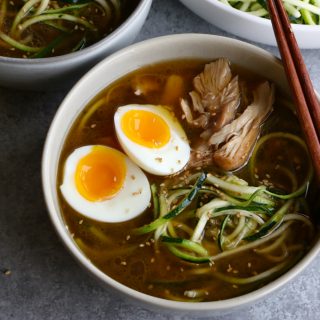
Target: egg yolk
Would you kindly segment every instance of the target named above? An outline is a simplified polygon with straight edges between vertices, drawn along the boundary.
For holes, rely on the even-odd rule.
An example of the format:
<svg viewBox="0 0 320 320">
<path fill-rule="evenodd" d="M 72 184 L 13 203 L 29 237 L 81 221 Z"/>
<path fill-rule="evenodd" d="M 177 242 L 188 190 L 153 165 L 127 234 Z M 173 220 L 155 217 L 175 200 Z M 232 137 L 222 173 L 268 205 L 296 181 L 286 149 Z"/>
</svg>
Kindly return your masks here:
<svg viewBox="0 0 320 320">
<path fill-rule="evenodd" d="M 134 142 L 140 145 L 150 148 L 161 148 L 169 142 L 170 138 L 170 130 L 168 125 L 163 119 L 163 118 L 151 112 L 144 110 L 130 110 L 124 114 L 121 120 L 121 126 L 122 130 L 127 137 Z"/>
<path fill-rule="evenodd" d="M 126 175 L 126 165 L 124 156 L 115 150 L 103 147 L 95 146 L 97 147 L 93 147 L 92 151 L 81 159 L 78 163 L 75 174 L 75 181 L 78 192 L 86 199 L 90 201 L 100 201 L 113 198 L 123 186 Z"/>
</svg>

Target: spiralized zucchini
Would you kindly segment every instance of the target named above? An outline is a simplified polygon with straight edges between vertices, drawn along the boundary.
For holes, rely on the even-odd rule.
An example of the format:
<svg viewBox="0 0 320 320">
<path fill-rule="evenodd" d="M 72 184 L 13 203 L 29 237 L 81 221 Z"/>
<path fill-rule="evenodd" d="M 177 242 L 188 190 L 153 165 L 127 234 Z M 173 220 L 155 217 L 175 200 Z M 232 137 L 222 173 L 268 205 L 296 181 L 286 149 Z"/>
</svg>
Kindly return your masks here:
<svg viewBox="0 0 320 320">
<path fill-rule="evenodd" d="M 320 0 L 283 0 L 284 6 L 292 23 L 298 24 L 315 25 L 320 25 Z M 247 12 L 252 15 L 265 18 L 269 18 L 269 14 L 267 8 L 267 4 L 266 0 L 219 0 L 223 3 L 227 5 L 235 8 L 244 12 Z"/>
<path fill-rule="evenodd" d="M 182 187 L 172 188 L 165 186 L 158 189 L 155 185 L 151 186 L 152 191 L 155 219 L 150 223 L 133 230 L 134 235 L 154 234 L 157 249 L 164 245 L 173 256 L 197 267 L 189 272 L 200 273 L 237 286 L 245 285 L 260 281 L 264 281 L 283 272 L 297 261 L 304 249 L 301 243 L 293 243 L 289 240 L 293 228 L 304 226 L 311 238 L 315 228 L 306 214 L 304 196 L 312 179 L 313 171 L 310 161 L 307 161 L 307 172 L 305 180 L 299 186 L 298 181 L 293 182 L 294 189 L 289 194 L 279 193 L 263 185 L 254 186 L 234 175 L 219 176 L 213 173 L 207 173 L 203 172 L 194 174 L 185 179 Z M 224 270 L 214 270 L 210 267 L 216 262 L 249 251 L 275 264 L 274 265 L 252 276 L 242 277 L 226 274 Z M 304 158 L 308 160 L 308 152 L 302 139 L 294 135 L 281 132 L 276 132 L 262 137 L 258 143 L 251 159 L 249 171 L 254 171 L 256 157 L 261 147 L 265 142 L 275 138 L 280 139 L 288 139 L 302 148 L 306 153 Z M 197 292 L 191 292 L 189 298 L 193 295 L 198 298 Z M 199 268 L 203 263 L 208 266 Z M 292 172 L 286 172 L 291 178 Z"/>
<path fill-rule="evenodd" d="M 0 55 L 5 55 L 14 57 L 33 58 L 39 58 L 58 55 L 77 51 L 99 40 L 109 33 L 120 23 L 123 10 L 121 0 L 28 0 L 24 1 L 16 0 L 2 0 L 0 7 Z"/>
</svg>

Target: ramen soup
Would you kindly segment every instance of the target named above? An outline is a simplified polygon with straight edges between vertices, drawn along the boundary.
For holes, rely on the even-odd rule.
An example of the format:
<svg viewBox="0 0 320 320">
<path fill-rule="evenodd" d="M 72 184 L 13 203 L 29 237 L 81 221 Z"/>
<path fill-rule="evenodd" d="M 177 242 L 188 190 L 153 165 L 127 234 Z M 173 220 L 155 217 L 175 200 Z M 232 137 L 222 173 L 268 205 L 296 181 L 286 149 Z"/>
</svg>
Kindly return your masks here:
<svg viewBox="0 0 320 320">
<path fill-rule="evenodd" d="M 140 0 L 0 0 L 0 56 L 24 58 L 40 58 L 60 55 L 77 51 L 90 45 L 100 40 L 110 33 L 116 28 L 128 17 L 138 4 Z"/>
<path fill-rule="evenodd" d="M 232 298 L 256 289 L 271 281 L 293 266 L 308 250 L 314 240 L 315 231 L 311 218 L 310 205 L 314 188 L 311 184 L 313 173 L 306 146 L 296 117 L 290 103 L 279 95 L 272 83 L 231 64 L 227 59 L 222 58 L 212 62 L 194 61 L 173 61 L 140 69 L 111 84 L 92 101 L 78 119 L 68 135 L 60 160 L 58 183 L 60 203 L 66 225 L 78 246 L 93 264 L 112 278 L 127 286 L 144 293 L 162 298 L 180 301 L 211 301 Z"/>
</svg>

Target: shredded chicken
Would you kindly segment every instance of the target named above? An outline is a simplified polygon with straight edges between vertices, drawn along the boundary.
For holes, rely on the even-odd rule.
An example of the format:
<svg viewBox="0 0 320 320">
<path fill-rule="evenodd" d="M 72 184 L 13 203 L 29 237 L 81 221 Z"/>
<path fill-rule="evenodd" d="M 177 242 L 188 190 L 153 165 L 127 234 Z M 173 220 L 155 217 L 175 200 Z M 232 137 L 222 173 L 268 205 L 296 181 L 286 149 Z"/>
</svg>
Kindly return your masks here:
<svg viewBox="0 0 320 320">
<path fill-rule="evenodd" d="M 274 100 L 274 87 L 267 82 L 262 83 L 254 90 L 252 103 L 245 107 L 241 114 L 239 110 L 240 96 L 239 81 L 237 76 L 233 77 L 228 60 L 223 58 L 206 65 L 203 72 L 194 78 L 193 84 L 195 90 L 189 93 L 191 100 L 181 99 L 180 104 L 186 120 L 190 126 L 204 129 L 200 136 L 200 138 L 194 146 L 190 166 L 199 166 L 203 165 L 214 164 L 227 171 L 231 171 L 240 168 L 246 163 L 256 141 L 260 134 L 261 126 L 271 111 Z M 247 96 L 241 103 L 247 102 Z"/>
<path fill-rule="evenodd" d="M 215 132 L 234 119 L 240 100 L 240 96 L 238 80 L 237 76 L 232 79 L 232 74 L 229 61 L 223 58 L 206 65 L 203 72 L 194 78 L 193 82 L 195 90 L 189 93 L 191 98 L 192 108 L 187 99 L 181 99 L 181 107 L 187 121 L 191 126 L 205 129 L 209 128 L 207 134 L 210 135 Z"/>
<path fill-rule="evenodd" d="M 208 143 L 216 147 L 217 149 L 213 154 L 213 161 L 220 167 L 225 170 L 234 170 L 242 166 L 246 163 L 254 145 L 260 134 L 261 126 L 270 112 L 271 112 L 274 99 L 274 88 L 267 82 L 261 83 L 253 93 L 254 98 L 252 104 L 249 105 L 240 116 L 229 124 L 225 126 L 218 132 L 214 134 L 209 138 Z M 223 142 L 224 144 L 220 147 Z"/>
</svg>

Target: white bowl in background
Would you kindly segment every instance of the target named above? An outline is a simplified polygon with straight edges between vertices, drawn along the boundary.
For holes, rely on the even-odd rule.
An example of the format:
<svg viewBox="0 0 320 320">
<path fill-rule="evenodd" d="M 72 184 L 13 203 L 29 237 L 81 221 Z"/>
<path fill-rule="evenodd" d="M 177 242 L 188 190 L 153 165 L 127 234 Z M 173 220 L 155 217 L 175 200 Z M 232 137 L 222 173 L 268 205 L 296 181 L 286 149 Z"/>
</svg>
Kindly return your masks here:
<svg viewBox="0 0 320 320">
<path fill-rule="evenodd" d="M 293 278 L 307 266 L 320 250 L 320 240 L 318 240 L 302 260 L 283 275 L 261 288 L 254 291 L 235 298 L 219 301 L 194 303 L 171 301 L 151 296 L 132 289 L 116 281 L 101 271 L 82 253 L 69 233 L 64 221 L 58 199 L 57 180 L 59 158 L 66 138 L 74 122 L 86 106 L 98 93 L 116 80 L 133 71 L 148 65 L 170 60 L 196 58 L 208 60 L 213 60 L 220 57 L 228 57 L 232 62 L 272 81 L 282 90 L 288 94 L 289 90 L 281 61 L 266 51 L 257 47 L 238 40 L 211 35 L 191 34 L 180 34 L 151 39 L 128 47 L 110 56 L 97 65 L 90 71 L 73 87 L 60 106 L 55 116 L 48 133 L 44 149 L 42 163 L 42 180 L 45 199 L 51 220 L 60 237 L 65 245 L 83 267 L 108 287 L 120 292 L 133 301 L 144 307 L 171 313 L 176 312 L 182 315 L 192 315 L 205 316 L 231 312 L 235 309 L 253 303 L 269 294 L 285 284 Z M 69 283 L 65 283 L 66 289 Z"/>
<path fill-rule="evenodd" d="M 273 31 L 272 25 L 270 20 L 252 15 L 234 8 L 223 3 L 218 0 L 180 0 L 183 4 L 203 19 L 223 30 L 249 40 L 273 46 L 277 46 L 277 44 Z M 312 25 L 306 25 L 292 24 L 292 28 L 299 44 L 300 48 L 309 49 L 313 49 L 320 48 L 320 25 L 310 26 Z"/>
<path fill-rule="evenodd" d="M 0 56 L 0 86 L 31 90 L 56 89 L 69 86 L 73 83 L 90 68 L 108 55 L 132 43 L 140 31 L 148 15 L 153 0 L 141 0 L 137 7 L 125 21 L 111 33 L 96 43 L 79 51 L 59 56 L 53 57 L 33 59 L 13 58 Z"/>
</svg>

